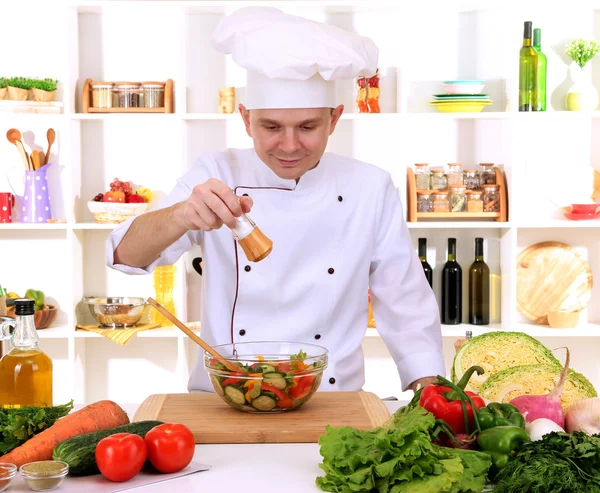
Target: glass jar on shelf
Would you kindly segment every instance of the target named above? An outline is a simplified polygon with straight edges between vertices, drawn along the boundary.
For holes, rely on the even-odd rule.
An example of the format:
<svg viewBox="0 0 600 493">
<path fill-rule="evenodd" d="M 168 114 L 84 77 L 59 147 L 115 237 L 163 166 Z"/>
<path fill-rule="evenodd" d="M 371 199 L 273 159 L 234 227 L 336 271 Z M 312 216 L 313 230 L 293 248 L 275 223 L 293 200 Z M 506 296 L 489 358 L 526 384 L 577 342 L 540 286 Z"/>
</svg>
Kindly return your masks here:
<svg viewBox="0 0 600 493">
<path fill-rule="evenodd" d="M 493 163 L 480 163 L 479 168 L 480 166 L 480 183 L 481 187 L 487 184 L 496 185 L 496 177 L 495 168 Z"/>
<path fill-rule="evenodd" d="M 466 212 L 466 187 L 462 186 L 458 187 L 451 187 L 450 198 L 450 212 Z"/>
<path fill-rule="evenodd" d="M 143 106 L 146 108 L 160 108 L 164 107 L 165 83 L 159 82 L 142 82 L 143 98 Z M 142 103 L 140 100 L 140 106 Z"/>
<path fill-rule="evenodd" d="M 430 190 L 430 175 L 428 169 L 428 163 L 418 163 L 414 165 L 415 173 L 415 181 L 417 190 Z"/>
<path fill-rule="evenodd" d="M 500 212 L 500 196 L 498 192 L 498 187 L 495 185 L 484 185 L 483 190 L 483 204 L 484 212 Z"/>
<path fill-rule="evenodd" d="M 463 179 L 464 185 L 467 190 L 480 190 L 480 179 L 479 174 L 477 170 L 470 169 L 468 170 L 464 170 L 463 175 Z"/>
<path fill-rule="evenodd" d="M 463 186 L 463 179 L 462 164 L 458 163 L 448 163 L 448 170 L 447 174 L 448 184 L 449 187 L 458 186 Z"/>
<path fill-rule="evenodd" d="M 110 82 L 91 82 L 92 94 L 92 108 L 111 108 L 113 105 L 113 91 L 114 85 Z"/>
<path fill-rule="evenodd" d="M 446 190 L 437 190 L 433 195 L 433 212 L 437 213 L 446 212 L 450 212 L 449 192 Z"/>
<path fill-rule="evenodd" d="M 140 86 L 138 83 L 128 82 L 124 82 L 122 83 L 118 83 L 116 87 L 116 91 L 118 95 L 118 107 L 123 108 L 135 108 L 140 107 Z"/>
<path fill-rule="evenodd" d="M 432 192 L 427 191 L 423 190 L 419 190 L 417 193 L 417 212 L 433 212 Z"/>
<path fill-rule="evenodd" d="M 448 180 L 443 168 L 436 168 L 432 169 L 431 168 L 430 186 L 432 190 L 448 190 Z"/>
<path fill-rule="evenodd" d="M 467 212 L 476 213 L 483 212 L 483 198 L 482 200 L 483 190 L 471 190 L 467 192 Z"/>
</svg>

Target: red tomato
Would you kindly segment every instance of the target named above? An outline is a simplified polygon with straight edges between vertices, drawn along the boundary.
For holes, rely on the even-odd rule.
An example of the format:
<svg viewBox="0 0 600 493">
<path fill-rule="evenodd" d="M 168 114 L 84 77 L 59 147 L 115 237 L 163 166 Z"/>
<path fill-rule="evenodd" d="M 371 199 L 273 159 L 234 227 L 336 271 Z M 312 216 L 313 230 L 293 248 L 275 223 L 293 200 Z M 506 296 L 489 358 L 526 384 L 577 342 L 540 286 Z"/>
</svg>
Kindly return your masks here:
<svg viewBox="0 0 600 493">
<path fill-rule="evenodd" d="M 181 424 L 166 423 L 152 428 L 145 436 L 145 440 L 148 453 L 148 458 L 153 466 L 160 472 L 165 473 L 173 473 L 181 470 L 187 466 L 192 460 L 195 450 L 195 442 L 193 434 L 189 428 Z"/>
<path fill-rule="evenodd" d="M 309 394 L 312 389 L 313 384 L 316 377 L 307 375 L 295 378 L 296 381 L 296 385 L 290 389 L 290 394 L 292 398 L 297 399 L 301 399 L 305 397 Z"/>
<path fill-rule="evenodd" d="M 95 452 L 95 456 L 98 467 L 103 476 L 112 481 L 119 482 L 128 481 L 137 475 L 143 467 L 147 457 L 147 451 L 144 439 L 137 435 L 126 433 L 117 433 L 103 439 L 98 443 Z"/>
</svg>

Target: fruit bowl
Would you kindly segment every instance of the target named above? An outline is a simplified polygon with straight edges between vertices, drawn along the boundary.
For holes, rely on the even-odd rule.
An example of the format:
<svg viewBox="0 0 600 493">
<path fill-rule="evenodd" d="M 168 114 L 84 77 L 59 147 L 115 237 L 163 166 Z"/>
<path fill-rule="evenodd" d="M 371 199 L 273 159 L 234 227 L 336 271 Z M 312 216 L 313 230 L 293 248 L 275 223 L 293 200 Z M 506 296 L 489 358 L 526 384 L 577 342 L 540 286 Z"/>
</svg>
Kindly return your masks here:
<svg viewBox="0 0 600 493">
<path fill-rule="evenodd" d="M 311 344 L 284 342 L 251 342 L 247 343 L 227 344 L 213 347 L 225 358 L 221 361 L 205 351 L 204 356 L 204 364 L 216 393 L 230 406 L 243 412 L 266 413 L 286 412 L 299 408 L 312 397 L 320 385 L 323 373 L 327 366 L 328 352 L 325 348 Z"/>
<path fill-rule="evenodd" d="M 147 211 L 149 207 L 150 203 L 133 203 L 111 202 L 104 202 L 88 201 L 88 208 L 93 215 L 96 222 L 99 223 L 120 223 Z"/>
</svg>

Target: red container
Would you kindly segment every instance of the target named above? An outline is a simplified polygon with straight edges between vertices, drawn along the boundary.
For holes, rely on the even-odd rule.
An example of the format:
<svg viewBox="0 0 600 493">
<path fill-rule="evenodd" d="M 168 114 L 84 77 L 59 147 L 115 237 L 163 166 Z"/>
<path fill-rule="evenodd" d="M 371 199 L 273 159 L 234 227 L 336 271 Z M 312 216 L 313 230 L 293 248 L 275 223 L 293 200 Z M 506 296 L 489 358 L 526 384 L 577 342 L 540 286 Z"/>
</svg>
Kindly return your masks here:
<svg viewBox="0 0 600 493">
<path fill-rule="evenodd" d="M 9 192 L 0 192 L 0 223 L 12 223 L 12 210 L 14 206 L 15 198 L 13 194 Z"/>
<path fill-rule="evenodd" d="M 600 208 L 600 204 L 571 204 L 571 212 L 574 214 L 595 214 Z"/>
</svg>

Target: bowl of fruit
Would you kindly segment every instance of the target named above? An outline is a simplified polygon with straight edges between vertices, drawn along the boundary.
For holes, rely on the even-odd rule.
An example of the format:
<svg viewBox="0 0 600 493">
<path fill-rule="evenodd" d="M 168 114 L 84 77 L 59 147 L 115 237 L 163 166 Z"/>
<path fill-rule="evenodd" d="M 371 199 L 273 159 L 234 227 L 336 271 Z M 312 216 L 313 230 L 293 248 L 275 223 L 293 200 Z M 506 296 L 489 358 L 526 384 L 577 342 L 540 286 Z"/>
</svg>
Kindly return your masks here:
<svg viewBox="0 0 600 493">
<path fill-rule="evenodd" d="M 92 201 L 88 201 L 88 208 L 93 215 L 96 222 L 101 223 L 120 223 L 147 211 L 153 196 L 152 191 L 144 187 L 140 187 L 134 190 L 132 186 L 131 182 L 121 181 L 116 177 L 110 184 L 110 190 L 106 192 L 97 194 Z"/>
</svg>

